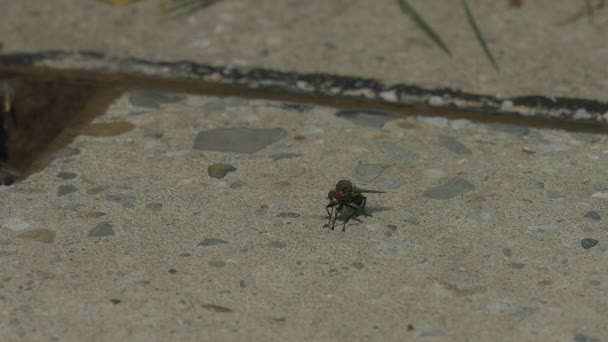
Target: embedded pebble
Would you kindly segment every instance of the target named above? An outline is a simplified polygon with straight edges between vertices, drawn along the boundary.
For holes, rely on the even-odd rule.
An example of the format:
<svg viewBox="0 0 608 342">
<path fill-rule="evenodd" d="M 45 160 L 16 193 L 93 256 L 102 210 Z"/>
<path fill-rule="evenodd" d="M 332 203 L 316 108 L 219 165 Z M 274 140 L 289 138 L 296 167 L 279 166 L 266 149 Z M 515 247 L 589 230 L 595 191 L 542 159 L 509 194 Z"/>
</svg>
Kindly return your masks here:
<svg viewBox="0 0 608 342">
<path fill-rule="evenodd" d="M 599 338 L 593 337 L 583 334 L 578 333 L 574 335 L 574 342 L 601 342 L 601 340 Z"/>
<path fill-rule="evenodd" d="M 379 164 L 368 164 L 360 162 L 355 169 L 355 177 L 360 181 L 365 182 L 369 182 L 379 177 L 384 171 L 388 166 Z"/>
<path fill-rule="evenodd" d="M 115 235 L 115 233 L 113 229 L 114 225 L 109 222 L 101 222 L 96 226 L 89 231 L 88 237 L 98 237 L 111 236 Z"/>
<path fill-rule="evenodd" d="M 163 205 L 162 203 L 150 203 L 146 205 L 146 208 L 154 211 L 158 211 L 162 209 Z"/>
<path fill-rule="evenodd" d="M 391 160 L 397 160 L 405 162 L 410 162 L 414 161 L 418 159 L 418 154 L 415 152 L 404 147 L 404 146 L 397 144 L 393 142 L 383 141 L 377 145 L 381 153 L 387 158 Z"/>
<path fill-rule="evenodd" d="M 56 233 L 48 229 L 33 229 L 21 233 L 16 236 L 17 238 L 45 243 L 51 243 L 55 240 Z"/>
<path fill-rule="evenodd" d="M 131 195 L 121 194 L 112 194 L 110 195 L 106 195 L 105 198 L 107 201 L 122 204 L 124 207 L 133 208 L 135 207 L 134 203 L 137 199 L 135 197 Z"/>
<path fill-rule="evenodd" d="M 522 308 L 518 310 L 513 313 L 513 316 L 518 317 L 524 319 L 530 317 L 534 315 L 540 311 L 540 309 L 535 307 L 522 307 Z"/>
<path fill-rule="evenodd" d="M 66 180 L 72 179 L 77 177 L 77 174 L 72 172 L 66 172 L 62 171 L 57 174 L 57 177 L 61 179 Z"/>
<path fill-rule="evenodd" d="M 474 185 L 464 179 L 460 177 L 454 177 L 441 184 L 431 188 L 424 191 L 422 195 L 425 197 L 438 200 L 448 200 L 453 198 L 461 194 L 475 189 Z"/>
<path fill-rule="evenodd" d="M 350 264 L 352 265 L 350 266 L 352 266 L 357 269 L 361 269 L 365 267 L 363 263 L 361 262 L 354 262 Z"/>
<path fill-rule="evenodd" d="M 58 188 L 57 192 L 57 196 L 60 197 L 78 191 L 78 188 L 72 185 L 60 185 Z"/>
<path fill-rule="evenodd" d="M 581 240 L 581 244 L 584 249 L 589 249 L 595 246 L 599 243 L 599 241 L 594 239 L 588 238 L 586 238 Z"/>
<path fill-rule="evenodd" d="M 227 313 L 232 312 L 232 310 L 226 307 L 221 306 L 212 304 L 201 304 L 201 307 L 209 311 L 215 312 L 218 313 Z"/>
<path fill-rule="evenodd" d="M 563 144 L 555 143 L 553 144 L 545 144 L 538 147 L 539 151 L 545 153 L 551 153 L 565 151 L 570 149 L 571 147 L 567 145 Z"/>
<path fill-rule="evenodd" d="M 504 256 L 509 257 L 513 256 L 512 255 L 512 250 L 508 248 L 503 248 L 502 251 Z"/>
<path fill-rule="evenodd" d="M 230 188 L 233 189 L 238 189 L 243 187 L 244 185 L 243 181 L 237 180 L 236 181 L 230 184 Z"/>
<path fill-rule="evenodd" d="M 15 231 L 19 231 L 24 230 L 30 227 L 29 223 L 17 218 L 10 218 L 3 221 L 2 226 Z"/>
<path fill-rule="evenodd" d="M 282 242 L 278 241 L 271 241 L 269 244 L 270 247 L 277 248 L 285 248 L 286 246 L 286 244 Z"/>
<path fill-rule="evenodd" d="M 440 146 L 444 147 L 453 152 L 457 154 L 464 155 L 471 155 L 472 151 L 466 147 L 466 146 L 456 139 L 450 136 L 439 136 L 438 138 Z"/>
<path fill-rule="evenodd" d="M 228 244 L 228 241 L 223 240 L 221 239 L 211 238 L 207 238 L 198 244 L 197 246 L 211 246 L 223 244 Z"/>
<path fill-rule="evenodd" d="M 161 103 L 171 103 L 178 102 L 186 98 L 184 95 L 151 91 L 136 90 L 130 93 L 129 96 L 129 101 L 133 106 L 156 109 L 159 108 Z"/>
<path fill-rule="evenodd" d="M 304 112 L 312 110 L 314 107 L 311 105 L 296 104 L 290 103 L 281 103 L 280 102 L 279 107 L 280 108 L 291 111 Z"/>
<path fill-rule="evenodd" d="M 228 164 L 218 163 L 219 164 L 214 164 L 209 166 L 207 170 L 208 171 L 208 175 L 213 178 L 220 179 L 226 176 L 228 173 L 233 172 L 237 170 L 237 168 L 232 165 Z"/>
<path fill-rule="evenodd" d="M 203 131 L 199 132 L 194 141 L 193 145 L 193 149 L 202 150 L 227 152 L 242 153 L 254 153 L 264 148 L 269 145 L 278 141 L 286 136 L 287 132 L 281 128 L 260 129 L 252 128 L 220 128 L 207 131 Z"/>
<path fill-rule="evenodd" d="M 344 110 L 336 113 L 337 117 L 346 119 L 358 125 L 364 126 L 368 127 L 379 128 L 383 127 L 386 122 L 400 118 L 400 116 L 396 114 L 389 113 L 377 111 L 357 110 Z"/>
<path fill-rule="evenodd" d="M 554 256 L 553 255 L 552 262 L 561 264 L 565 264 L 569 261 L 568 260 L 566 257 L 558 255 Z"/>
<path fill-rule="evenodd" d="M 269 156 L 274 160 L 272 161 L 277 161 L 283 159 L 288 159 L 298 157 L 303 155 L 299 153 L 280 153 L 278 154 L 274 154 Z"/>
<path fill-rule="evenodd" d="M 589 219 L 597 221 L 601 220 L 601 217 L 597 211 L 589 211 L 583 216 Z"/>
<path fill-rule="evenodd" d="M 502 132 L 514 135 L 515 136 L 522 137 L 528 135 L 530 131 L 529 128 L 522 126 L 510 124 L 497 123 L 493 123 L 488 125 L 489 128 L 495 131 Z"/>
<path fill-rule="evenodd" d="M 208 264 L 209 266 L 214 267 L 223 267 L 227 264 L 223 261 L 209 261 Z"/>
<path fill-rule="evenodd" d="M 283 218 L 295 218 L 300 217 L 300 214 L 293 212 L 284 212 L 277 215 L 276 216 L 276 217 Z"/>
</svg>

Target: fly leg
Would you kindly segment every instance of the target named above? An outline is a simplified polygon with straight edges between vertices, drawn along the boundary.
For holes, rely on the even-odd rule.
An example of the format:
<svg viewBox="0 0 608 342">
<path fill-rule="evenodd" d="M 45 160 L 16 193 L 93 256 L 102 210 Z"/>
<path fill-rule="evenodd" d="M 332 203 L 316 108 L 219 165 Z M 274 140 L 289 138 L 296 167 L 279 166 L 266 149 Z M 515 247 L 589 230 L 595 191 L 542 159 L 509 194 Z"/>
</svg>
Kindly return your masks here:
<svg viewBox="0 0 608 342">
<path fill-rule="evenodd" d="M 330 226 L 332 219 L 333 213 L 334 215 L 334 209 L 335 211 L 334 205 L 330 204 L 326 206 L 326 210 L 328 214 L 328 223 L 323 226 L 326 227 Z M 331 212 L 330 210 L 331 207 Z"/>
<path fill-rule="evenodd" d="M 362 195 L 362 202 L 360 206 L 360 209 L 364 216 L 373 217 L 373 215 L 369 214 L 364 211 L 364 209 L 366 202 L 366 197 L 363 197 Z"/>
</svg>

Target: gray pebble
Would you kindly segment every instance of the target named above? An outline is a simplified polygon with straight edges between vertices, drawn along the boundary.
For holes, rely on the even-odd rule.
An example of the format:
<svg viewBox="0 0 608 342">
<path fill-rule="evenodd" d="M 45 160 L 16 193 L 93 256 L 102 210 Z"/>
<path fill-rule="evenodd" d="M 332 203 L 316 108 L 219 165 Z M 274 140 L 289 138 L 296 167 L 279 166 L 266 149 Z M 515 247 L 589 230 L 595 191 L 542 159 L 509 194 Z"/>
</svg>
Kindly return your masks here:
<svg viewBox="0 0 608 342">
<path fill-rule="evenodd" d="M 529 128 L 522 126 L 510 124 L 497 123 L 493 123 L 488 125 L 489 128 L 495 131 L 502 132 L 514 135 L 514 136 L 521 137 L 528 135 L 530 131 Z"/>
<path fill-rule="evenodd" d="M 97 211 L 95 212 L 91 212 L 86 214 L 85 217 L 90 218 L 98 218 L 106 215 L 106 213 Z"/>
<path fill-rule="evenodd" d="M 220 179 L 226 176 L 228 173 L 233 172 L 237 170 L 237 168 L 232 165 L 228 164 L 227 164 L 217 163 L 219 164 L 214 164 L 209 166 L 207 170 L 208 171 L 208 175 L 213 178 Z"/>
<path fill-rule="evenodd" d="M 87 190 L 86 193 L 89 195 L 94 195 L 106 190 L 110 188 L 109 186 L 98 186 Z"/>
<path fill-rule="evenodd" d="M 586 238 L 581 240 L 581 244 L 584 249 L 589 249 L 595 246 L 599 243 L 599 241 L 594 239 L 588 238 Z"/>
<path fill-rule="evenodd" d="M 512 250 L 508 248 L 503 248 L 502 251 L 504 256 L 509 257 L 513 256 L 512 255 Z"/>
<path fill-rule="evenodd" d="M 355 110 L 344 110 L 336 113 L 336 116 L 342 118 L 346 119 L 358 125 L 376 128 L 382 128 L 387 121 L 394 120 L 400 118 L 400 116 L 396 114 L 389 113 L 377 111 Z"/>
<path fill-rule="evenodd" d="M 105 199 L 110 202 L 119 203 L 123 205 L 124 207 L 133 208 L 135 207 L 134 203 L 137 199 L 135 197 L 131 195 L 121 194 L 110 194 L 112 195 L 107 195 L 106 194 Z"/>
<path fill-rule="evenodd" d="M 96 226 L 89 231 L 88 237 L 96 237 L 111 236 L 115 235 L 115 233 L 113 229 L 114 226 L 109 222 L 101 222 Z"/>
<path fill-rule="evenodd" d="M 302 156 L 302 154 L 296 153 L 277 153 L 279 154 L 274 154 L 269 156 L 274 160 L 272 161 L 277 161 L 283 159 L 288 159 L 297 157 Z"/>
<path fill-rule="evenodd" d="M 78 188 L 72 185 L 61 185 L 60 187 L 59 185 L 57 192 L 57 196 L 60 197 L 78 191 Z"/>
<path fill-rule="evenodd" d="M 361 269 L 365 267 L 363 263 L 361 262 L 354 262 L 350 264 L 352 265 L 351 266 L 355 267 L 357 269 Z"/>
<path fill-rule="evenodd" d="M 291 111 L 304 112 L 312 110 L 314 107 L 310 105 L 297 104 L 289 103 L 282 103 L 280 104 L 279 105 L 279 109 L 280 108 Z"/>
<path fill-rule="evenodd" d="M 243 181 L 237 180 L 236 181 L 230 184 L 230 188 L 233 189 L 238 189 L 243 187 L 244 185 Z"/>
<path fill-rule="evenodd" d="M 379 164 L 368 164 L 359 162 L 359 163 L 355 169 L 355 177 L 360 181 L 365 182 L 369 182 L 379 177 L 384 171 L 388 166 Z"/>
<path fill-rule="evenodd" d="M 545 184 L 542 182 L 539 181 L 535 183 L 535 187 L 538 189 L 543 189 L 545 188 Z"/>
<path fill-rule="evenodd" d="M 149 108 L 155 109 L 159 107 L 161 103 L 169 103 L 178 102 L 184 99 L 185 96 L 176 94 L 166 93 L 151 91 L 134 91 L 129 94 L 129 99 L 130 103 L 134 106 Z"/>
<path fill-rule="evenodd" d="M 221 239 L 211 238 L 207 238 L 198 244 L 197 246 L 210 246 L 222 244 L 228 244 L 228 241 L 223 240 Z"/>
<path fill-rule="evenodd" d="M 264 148 L 269 145 L 278 141 L 288 134 L 283 128 L 260 129 L 248 128 L 221 128 L 212 130 L 199 132 L 194 141 L 193 145 L 193 149 L 202 150 L 241 153 L 254 153 Z"/>
<path fill-rule="evenodd" d="M 457 154 L 464 155 L 471 155 L 472 151 L 466 147 L 466 146 L 456 139 L 450 136 L 439 136 L 438 138 L 440 146 L 444 147 L 453 152 Z"/>
<path fill-rule="evenodd" d="M 162 209 L 163 205 L 162 203 L 150 203 L 146 205 L 146 208 L 154 211 L 158 211 Z"/>
<path fill-rule="evenodd" d="M 563 256 L 557 255 L 552 258 L 552 260 L 554 263 L 565 264 L 569 261 L 568 260 L 567 258 Z"/>
<path fill-rule="evenodd" d="M 471 191 L 475 189 L 474 185 L 464 179 L 460 177 L 454 177 L 441 184 L 431 188 L 424 191 L 422 195 L 425 197 L 438 200 L 448 200 L 453 198 L 465 192 Z"/>
<path fill-rule="evenodd" d="M 214 267 L 223 267 L 227 264 L 223 261 L 209 261 L 208 264 L 209 266 Z"/>
<path fill-rule="evenodd" d="M 62 171 L 57 174 L 57 177 L 61 179 L 66 180 L 72 179 L 77 177 L 77 174 L 72 172 L 66 172 Z"/>
<path fill-rule="evenodd" d="M 239 283 L 240 287 L 242 288 L 246 288 L 247 286 L 244 280 L 240 280 Z"/>
<path fill-rule="evenodd" d="M 406 148 L 402 145 L 393 142 L 383 141 L 377 145 L 381 153 L 387 158 L 391 160 L 396 160 L 406 162 L 412 162 L 418 159 L 418 155 L 417 153 Z"/>
<path fill-rule="evenodd" d="M 279 214 L 275 217 L 284 218 L 296 218 L 300 217 L 300 214 L 292 212 L 284 212 Z"/>
<path fill-rule="evenodd" d="M 270 247 L 277 248 L 285 248 L 286 246 L 286 244 L 282 242 L 276 241 L 271 241 L 269 244 Z"/>
<path fill-rule="evenodd" d="M 583 216 L 589 219 L 597 221 L 601 220 L 601 217 L 598 212 L 594 211 L 589 211 Z"/>
<path fill-rule="evenodd" d="M 599 338 L 593 337 L 583 334 L 575 334 L 574 337 L 574 342 L 601 342 L 601 340 Z"/>
</svg>

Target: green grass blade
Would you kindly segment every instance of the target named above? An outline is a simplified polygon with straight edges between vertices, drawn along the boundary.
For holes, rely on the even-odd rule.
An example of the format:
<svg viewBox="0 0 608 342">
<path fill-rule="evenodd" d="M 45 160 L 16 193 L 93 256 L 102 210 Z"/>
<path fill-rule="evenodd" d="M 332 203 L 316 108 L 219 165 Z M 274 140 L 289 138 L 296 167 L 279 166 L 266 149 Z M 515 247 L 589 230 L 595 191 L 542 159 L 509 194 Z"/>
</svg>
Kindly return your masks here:
<svg viewBox="0 0 608 342">
<path fill-rule="evenodd" d="M 486 56 L 490 61 L 495 70 L 499 72 L 499 67 L 490 51 L 476 22 L 472 14 L 468 4 L 467 0 L 462 0 L 463 7 L 466 13 L 467 19 L 475 34 L 477 39 L 483 50 Z"/>
<path fill-rule="evenodd" d="M 411 5 L 407 0 L 397 0 L 403 13 L 409 15 L 419 29 L 426 33 L 448 56 L 452 57 L 450 50 L 440 37 L 426 22 Z"/>
</svg>

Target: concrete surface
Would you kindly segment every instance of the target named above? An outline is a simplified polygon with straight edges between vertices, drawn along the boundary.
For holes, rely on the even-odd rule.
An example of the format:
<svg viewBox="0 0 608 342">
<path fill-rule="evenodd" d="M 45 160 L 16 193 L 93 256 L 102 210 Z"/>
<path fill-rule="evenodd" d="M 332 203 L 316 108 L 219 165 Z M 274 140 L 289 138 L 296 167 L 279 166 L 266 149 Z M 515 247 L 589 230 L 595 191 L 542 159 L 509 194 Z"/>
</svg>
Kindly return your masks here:
<svg viewBox="0 0 608 342">
<path fill-rule="evenodd" d="M 601 135 L 434 118 L 385 116 L 266 101 L 136 92 L 123 95 L 44 170 L 15 185 L 0 188 L 0 330 L 3 341 L 234 341 L 608 341 L 607 217 L 608 213 L 608 137 Z M 454 60 L 447 59 L 414 30 L 391 2 L 337 1 L 225 1 L 185 18 L 157 21 L 154 2 L 142 2 L 130 8 L 113 8 L 94 2 L 60 0 L 5 3 L 0 18 L 4 52 L 43 51 L 50 48 L 91 49 L 152 59 L 187 59 L 226 64 L 244 64 L 304 72 L 315 71 L 371 76 L 384 80 L 455 88 L 495 95 L 554 94 L 606 100 L 605 46 L 594 26 L 583 20 L 562 28 L 552 23 L 579 8 L 570 1 L 528 1 L 519 11 L 472 1 L 492 43 L 502 47 L 503 74 L 494 74 L 452 8 L 432 10 L 439 2 L 419 2 L 420 8 L 445 30 L 454 50 Z M 326 193 L 343 177 L 361 186 L 388 192 L 368 195 L 369 216 L 350 222 L 345 232 L 326 229 Z M 606 12 L 597 12 L 595 23 L 605 22 Z M 324 43 L 337 26 L 337 36 Z"/>
</svg>

